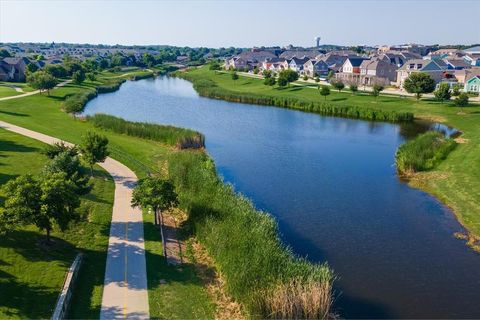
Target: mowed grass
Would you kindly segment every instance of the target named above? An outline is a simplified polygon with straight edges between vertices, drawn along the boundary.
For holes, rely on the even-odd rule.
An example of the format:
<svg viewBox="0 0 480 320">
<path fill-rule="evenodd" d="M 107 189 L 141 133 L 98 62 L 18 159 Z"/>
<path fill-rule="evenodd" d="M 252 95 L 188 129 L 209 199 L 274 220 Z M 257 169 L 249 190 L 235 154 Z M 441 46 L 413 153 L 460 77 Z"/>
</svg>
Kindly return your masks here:
<svg viewBox="0 0 480 320">
<path fill-rule="evenodd" d="M 0 98 L 6 97 L 13 96 L 21 94 L 21 92 L 17 92 L 14 88 L 4 86 L 0 86 Z"/>
<path fill-rule="evenodd" d="M 51 316 L 67 270 L 77 253 L 81 251 L 86 255 L 78 280 L 69 318 L 97 318 L 99 314 L 108 241 L 108 233 L 110 222 L 114 187 L 113 182 L 105 173 L 97 168 L 95 172 L 94 187 L 90 194 L 82 197 L 81 211 L 84 215 L 82 220 L 74 223 L 68 231 L 63 233 L 57 231 L 53 233 L 54 247 L 47 249 L 39 244 L 45 235 L 33 226 L 22 227 L 0 237 L 0 318 L 47 318 Z M 26 173 L 39 174 L 48 159 L 39 152 L 44 146 L 42 142 L 0 129 L 0 180 L 1 186 L 9 180 Z"/>
<path fill-rule="evenodd" d="M 455 150 L 441 163 L 434 170 L 419 174 L 421 184 L 415 183 L 415 186 L 434 194 L 444 203 L 451 207 L 462 224 L 475 235 L 480 236 L 480 104 L 474 104 L 462 110 L 453 106 L 452 102 L 440 103 L 430 99 L 425 99 L 418 102 L 413 98 L 384 95 L 380 96 L 376 99 L 367 93 L 360 93 L 353 95 L 345 90 L 340 93 L 332 89 L 327 101 L 334 104 L 400 111 L 413 112 L 416 117 L 445 123 L 463 132 L 462 136 L 466 143 L 459 144 Z M 238 80 L 234 81 L 229 73 L 216 73 L 205 67 L 189 70 L 190 76 L 196 79 L 211 79 L 220 87 L 236 92 L 251 93 L 258 93 L 275 96 L 286 96 L 306 101 L 323 101 L 324 99 L 315 87 L 302 85 L 298 86 L 292 85 L 288 88 L 282 88 L 265 86 L 262 79 L 240 76 Z"/>
<path fill-rule="evenodd" d="M 49 96 L 40 94 L 8 101 L 0 101 L 0 119 L 29 129 L 60 138 L 73 143 L 79 143 L 83 134 L 89 130 L 100 132 L 108 137 L 111 156 L 117 159 L 135 171 L 138 177 L 144 177 L 147 173 L 147 168 L 158 168 L 162 166 L 168 154 L 172 152 L 173 148 L 157 142 L 115 133 L 94 128 L 92 123 L 78 119 L 61 111 L 63 99 L 68 95 L 89 90 L 102 83 L 100 79 L 94 82 L 87 81 L 80 85 L 70 84 L 64 87 L 52 90 Z M 173 271 L 166 266 L 162 255 L 160 238 L 154 235 L 148 236 L 149 223 L 145 224 L 149 291 L 151 316 L 155 318 L 212 318 L 214 308 L 210 300 L 205 294 L 198 279 L 188 266 L 182 271 Z M 98 318 L 101 299 L 103 280 L 103 273 L 89 279 L 89 269 L 82 268 L 82 280 L 90 281 L 91 285 L 76 289 L 77 294 L 73 301 L 73 309 L 69 317 L 80 318 Z M 100 256 L 106 254 L 109 228 L 103 221 L 95 221 L 96 232 L 89 232 L 85 239 L 94 242 L 105 237 L 105 247 L 93 249 L 88 253 L 92 256 L 92 261 L 86 263 L 101 264 L 104 272 L 105 258 Z M 92 198 L 92 205 L 100 206 L 111 204 L 105 199 L 113 199 L 113 193 L 110 198 L 106 196 Z M 34 318 L 48 317 L 52 315 L 45 313 L 28 316 Z M 112 193 L 114 184 L 106 181 L 104 188 L 108 189 L 111 183 Z M 166 286 L 160 284 L 161 279 L 168 281 Z M 110 207 L 108 216 L 109 220 L 112 212 Z M 71 264 L 71 258 L 65 266 Z"/>
</svg>

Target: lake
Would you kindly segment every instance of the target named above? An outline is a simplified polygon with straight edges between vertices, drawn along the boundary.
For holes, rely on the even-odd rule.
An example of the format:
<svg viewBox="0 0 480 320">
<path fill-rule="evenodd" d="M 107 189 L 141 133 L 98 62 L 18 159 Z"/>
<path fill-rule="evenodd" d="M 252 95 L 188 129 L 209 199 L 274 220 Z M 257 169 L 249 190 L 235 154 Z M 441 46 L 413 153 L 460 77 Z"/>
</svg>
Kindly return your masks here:
<svg viewBox="0 0 480 320">
<path fill-rule="evenodd" d="M 463 242 L 454 238 L 452 233 L 463 230 L 450 211 L 432 196 L 410 187 L 397 178 L 394 163 L 394 155 L 398 146 L 418 132 L 419 128 L 411 124 L 404 125 L 328 117 L 286 109 L 234 103 L 199 97 L 189 82 L 178 78 L 160 77 L 135 82 L 127 81 L 117 92 L 100 95 L 86 105 L 85 114 L 105 113 L 136 121 L 144 121 L 190 128 L 203 133 L 206 138 L 206 149 L 215 161 L 218 173 L 238 191 L 250 198 L 257 208 L 270 212 L 278 221 L 283 241 L 293 248 L 294 252 L 316 262 L 327 261 L 339 277 L 335 284 L 335 311 L 345 318 L 480 318 L 480 255 L 467 248 Z"/>
</svg>

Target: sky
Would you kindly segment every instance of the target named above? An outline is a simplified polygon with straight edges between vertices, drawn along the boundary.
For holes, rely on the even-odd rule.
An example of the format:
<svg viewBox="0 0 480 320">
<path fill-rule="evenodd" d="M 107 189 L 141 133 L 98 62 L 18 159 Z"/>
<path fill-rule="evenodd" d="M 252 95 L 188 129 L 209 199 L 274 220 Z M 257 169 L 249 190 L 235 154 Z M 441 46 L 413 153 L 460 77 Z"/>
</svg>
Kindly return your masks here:
<svg viewBox="0 0 480 320">
<path fill-rule="evenodd" d="M 220 47 L 286 46 L 290 44 L 298 46 L 315 46 L 314 38 L 320 35 L 322 44 L 355 45 L 375 45 L 413 43 L 432 44 L 465 44 L 480 43 L 480 0 L 403 0 L 349 1 L 345 0 L 317 1 L 155 1 L 132 0 L 114 1 L 64 1 L 58 0 L 42 1 L 0 0 L 0 42 L 62 42 L 75 43 L 141 45 L 162 45 Z"/>
</svg>

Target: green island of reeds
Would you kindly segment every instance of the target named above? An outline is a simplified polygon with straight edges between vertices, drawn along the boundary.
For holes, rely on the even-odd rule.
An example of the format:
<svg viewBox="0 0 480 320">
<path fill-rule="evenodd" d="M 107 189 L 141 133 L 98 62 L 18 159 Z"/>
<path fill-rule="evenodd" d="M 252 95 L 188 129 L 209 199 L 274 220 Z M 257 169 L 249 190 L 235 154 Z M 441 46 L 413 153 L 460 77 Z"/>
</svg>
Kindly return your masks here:
<svg viewBox="0 0 480 320">
<path fill-rule="evenodd" d="M 434 131 L 430 131 L 419 135 L 415 138 L 401 145 L 396 152 L 395 161 L 398 173 L 402 176 L 408 177 L 417 172 L 431 170 L 443 160 L 447 157 L 450 152 L 455 148 L 457 144 L 453 139 L 445 137 L 442 133 Z"/>
</svg>

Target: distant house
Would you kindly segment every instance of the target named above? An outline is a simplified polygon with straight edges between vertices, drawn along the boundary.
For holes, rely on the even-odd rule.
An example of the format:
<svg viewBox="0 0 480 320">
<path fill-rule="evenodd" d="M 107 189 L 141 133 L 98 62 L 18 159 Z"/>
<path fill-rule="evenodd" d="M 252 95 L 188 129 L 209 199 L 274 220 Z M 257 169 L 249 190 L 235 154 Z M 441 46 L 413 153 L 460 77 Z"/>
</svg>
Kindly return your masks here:
<svg viewBox="0 0 480 320">
<path fill-rule="evenodd" d="M 285 59 L 277 58 L 268 58 L 262 62 L 259 66 L 259 69 L 263 71 L 264 70 L 269 70 L 273 72 L 278 72 L 280 71 L 288 68 L 288 64 Z"/>
<path fill-rule="evenodd" d="M 464 53 L 467 54 L 480 54 L 480 46 L 475 46 L 464 50 Z"/>
<path fill-rule="evenodd" d="M 302 58 L 306 57 L 310 59 L 314 59 L 316 56 L 320 54 L 320 51 L 316 50 L 286 50 L 279 55 L 279 58 L 290 60 L 294 58 Z"/>
<path fill-rule="evenodd" d="M 229 68 L 240 69 L 248 69 L 250 70 L 257 66 L 261 65 L 262 62 L 268 59 L 278 58 L 276 55 L 269 51 L 265 51 L 253 49 L 250 51 L 245 51 L 236 56 L 230 58 L 225 61 L 225 66 L 228 70 Z"/>
<path fill-rule="evenodd" d="M 462 59 L 448 59 L 450 60 L 445 60 L 445 61 L 447 65 L 447 69 L 452 70 L 460 70 L 471 67 L 471 66 L 466 60 Z"/>
<path fill-rule="evenodd" d="M 471 65 L 472 66 L 480 66 L 480 53 L 468 53 L 463 57 L 465 61 Z"/>
<path fill-rule="evenodd" d="M 292 58 L 289 64 L 289 68 L 299 73 L 303 73 L 303 68 L 304 64 L 310 59 L 307 57 L 304 57 L 300 58 Z"/>
<path fill-rule="evenodd" d="M 324 77 L 328 75 L 329 71 L 329 67 L 325 61 L 321 60 L 309 59 L 303 66 L 303 68 L 304 74 L 310 77 Z"/>
<path fill-rule="evenodd" d="M 361 73 L 360 66 L 364 60 L 369 60 L 368 58 L 360 57 L 348 57 L 344 63 L 341 68 L 341 72 L 336 74 L 335 77 L 338 79 L 343 81 L 360 83 L 361 77 Z"/>
<path fill-rule="evenodd" d="M 8 57 L 0 61 L 0 81 L 24 82 L 26 79 L 26 68 L 30 61 L 28 58 L 22 57 L 19 58 L 15 57 Z"/>
<path fill-rule="evenodd" d="M 401 67 L 397 71 L 397 76 L 396 85 L 401 89 L 405 80 L 411 74 L 415 72 L 423 72 L 429 74 L 434 80 L 437 83 L 444 79 L 444 71 L 447 70 L 447 64 L 442 60 L 431 60 L 417 59 L 413 59 L 408 61 Z"/>
<path fill-rule="evenodd" d="M 476 93 L 480 93 L 480 76 L 478 75 L 471 78 L 465 83 L 464 90 L 465 92 Z"/>
<path fill-rule="evenodd" d="M 456 70 L 454 73 L 454 75 L 458 82 L 462 84 L 466 84 L 467 81 L 473 77 L 478 76 L 480 76 L 480 67 L 473 67 L 469 69 Z"/>
<path fill-rule="evenodd" d="M 386 61 L 399 67 L 403 66 L 404 63 L 409 60 L 414 59 L 421 59 L 422 57 L 418 54 L 407 51 L 389 51 L 380 55 L 379 54 L 378 59 Z"/>
<path fill-rule="evenodd" d="M 449 57 L 454 58 L 461 58 L 464 54 L 461 50 L 450 48 L 446 48 L 444 49 L 440 49 L 429 53 L 425 58 L 425 59 L 432 60 L 439 60 L 449 58 Z"/>
<path fill-rule="evenodd" d="M 361 83 L 370 86 L 376 84 L 380 84 L 385 86 L 396 80 L 396 75 L 397 67 L 393 64 L 382 59 L 376 59 L 372 60 L 363 60 L 360 66 L 360 73 Z"/>
</svg>

